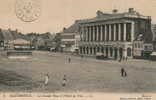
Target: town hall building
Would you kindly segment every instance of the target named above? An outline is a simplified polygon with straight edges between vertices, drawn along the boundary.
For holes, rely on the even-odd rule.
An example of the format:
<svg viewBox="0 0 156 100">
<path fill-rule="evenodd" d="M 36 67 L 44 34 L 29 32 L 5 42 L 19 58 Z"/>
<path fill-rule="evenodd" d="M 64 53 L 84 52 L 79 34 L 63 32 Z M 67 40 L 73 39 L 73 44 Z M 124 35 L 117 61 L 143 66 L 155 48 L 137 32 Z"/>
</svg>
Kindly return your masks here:
<svg viewBox="0 0 156 100">
<path fill-rule="evenodd" d="M 146 51 L 152 51 L 152 41 L 151 22 L 151 17 L 142 15 L 138 12 L 133 9 L 134 8 L 128 8 L 130 9 L 126 12 L 122 13 L 118 13 L 118 9 L 114 9 L 112 13 L 104 13 L 100 11 L 97 11 L 97 16 L 94 18 L 81 20 L 79 24 L 80 24 L 80 34 L 81 40 L 79 43 L 79 51 L 80 55 L 84 55 L 93 56 L 100 54 L 108 58 L 112 58 L 116 59 L 121 58 L 131 58 L 137 56 L 143 56 Z"/>
</svg>

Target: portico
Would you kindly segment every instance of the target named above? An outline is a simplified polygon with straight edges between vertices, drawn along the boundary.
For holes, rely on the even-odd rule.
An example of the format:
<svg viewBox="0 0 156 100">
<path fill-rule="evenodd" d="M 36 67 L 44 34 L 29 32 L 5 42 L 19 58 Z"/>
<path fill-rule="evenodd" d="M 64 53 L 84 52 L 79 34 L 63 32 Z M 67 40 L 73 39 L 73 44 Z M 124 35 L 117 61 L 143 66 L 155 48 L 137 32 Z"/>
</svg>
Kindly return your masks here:
<svg viewBox="0 0 156 100">
<path fill-rule="evenodd" d="M 98 11 L 97 13 L 97 17 L 90 19 L 85 20 L 81 20 L 80 26 L 81 25 L 80 31 L 81 35 L 81 40 L 79 44 L 80 49 L 80 54 L 85 55 L 96 56 L 97 54 L 98 53 L 103 54 L 105 57 L 117 59 L 120 58 L 125 58 L 129 57 L 132 58 L 133 56 L 133 43 L 138 35 L 139 34 L 143 32 L 145 34 L 149 33 L 146 31 L 150 31 L 150 28 L 146 25 L 149 25 L 148 21 L 147 21 L 148 19 L 150 23 L 150 17 L 146 16 L 139 15 L 139 13 L 137 13 L 131 8 L 130 7 L 129 12 L 123 13 L 115 13 L 109 14 Z M 140 27 L 141 24 L 145 24 L 144 25 L 145 30 L 142 30 Z M 87 54 L 86 52 L 87 50 Z"/>
</svg>

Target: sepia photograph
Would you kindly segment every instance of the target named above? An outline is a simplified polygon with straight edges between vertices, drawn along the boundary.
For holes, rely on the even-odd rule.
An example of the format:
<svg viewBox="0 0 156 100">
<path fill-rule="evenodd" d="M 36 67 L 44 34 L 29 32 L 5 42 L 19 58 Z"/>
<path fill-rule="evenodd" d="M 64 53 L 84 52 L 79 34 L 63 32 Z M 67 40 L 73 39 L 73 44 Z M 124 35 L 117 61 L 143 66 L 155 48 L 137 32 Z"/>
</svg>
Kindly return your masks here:
<svg viewBox="0 0 156 100">
<path fill-rule="evenodd" d="M 138 93 L 136 94 L 156 93 L 156 0 L 0 0 L 0 93 L 69 93 L 92 93 L 90 94 L 98 93 L 107 94 L 111 93 L 120 94 L 125 94 Z M 142 99 L 134 98 L 118 98 L 118 100 L 152 100 L 151 95 L 144 95 L 140 97 L 147 97 Z M 91 94 L 86 96 L 91 97 Z"/>
</svg>

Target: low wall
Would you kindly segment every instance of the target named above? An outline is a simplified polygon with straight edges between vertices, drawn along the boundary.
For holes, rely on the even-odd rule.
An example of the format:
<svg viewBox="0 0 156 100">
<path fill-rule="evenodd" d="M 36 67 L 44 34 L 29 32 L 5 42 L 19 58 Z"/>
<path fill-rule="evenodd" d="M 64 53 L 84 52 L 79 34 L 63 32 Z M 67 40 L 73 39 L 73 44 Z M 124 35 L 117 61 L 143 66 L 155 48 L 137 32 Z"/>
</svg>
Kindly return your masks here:
<svg viewBox="0 0 156 100">
<path fill-rule="evenodd" d="M 7 54 L 7 56 L 32 56 L 32 52 L 30 51 L 8 51 Z"/>
</svg>

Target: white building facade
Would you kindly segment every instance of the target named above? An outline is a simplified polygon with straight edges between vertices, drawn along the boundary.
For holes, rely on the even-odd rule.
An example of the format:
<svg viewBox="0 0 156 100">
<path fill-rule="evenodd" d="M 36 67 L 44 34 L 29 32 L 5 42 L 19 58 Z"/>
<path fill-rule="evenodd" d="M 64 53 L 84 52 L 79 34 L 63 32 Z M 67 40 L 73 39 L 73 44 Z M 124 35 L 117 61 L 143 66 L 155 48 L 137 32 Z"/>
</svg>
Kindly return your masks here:
<svg viewBox="0 0 156 100">
<path fill-rule="evenodd" d="M 94 56 L 98 54 L 98 53 L 102 53 L 105 57 L 118 59 L 119 58 L 124 58 L 126 57 L 131 58 L 136 55 L 133 54 L 134 50 L 133 42 L 136 40 L 140 33 L 141 34 L 143 35 L 143 40 L 139 40 L 145 42 L 150 42 L 152 35 L 150 26 L 151 24 L 150 20 L 151 21 L 150 17 L 141 15 L 132 8 L 130 8 L 128 12 L 122 13 L 117 13 L 117 10 L 114 10 L 112 14 L 107 14 L 100 11 L 97 12 L 97 17 L 90 19 L 85 20 L 81 20 L 80 25 L 81 29 L 80 32 L 81 40 L 79 44 L 79 51 L 81 55 L 87 55 Z"/>
</svg>

